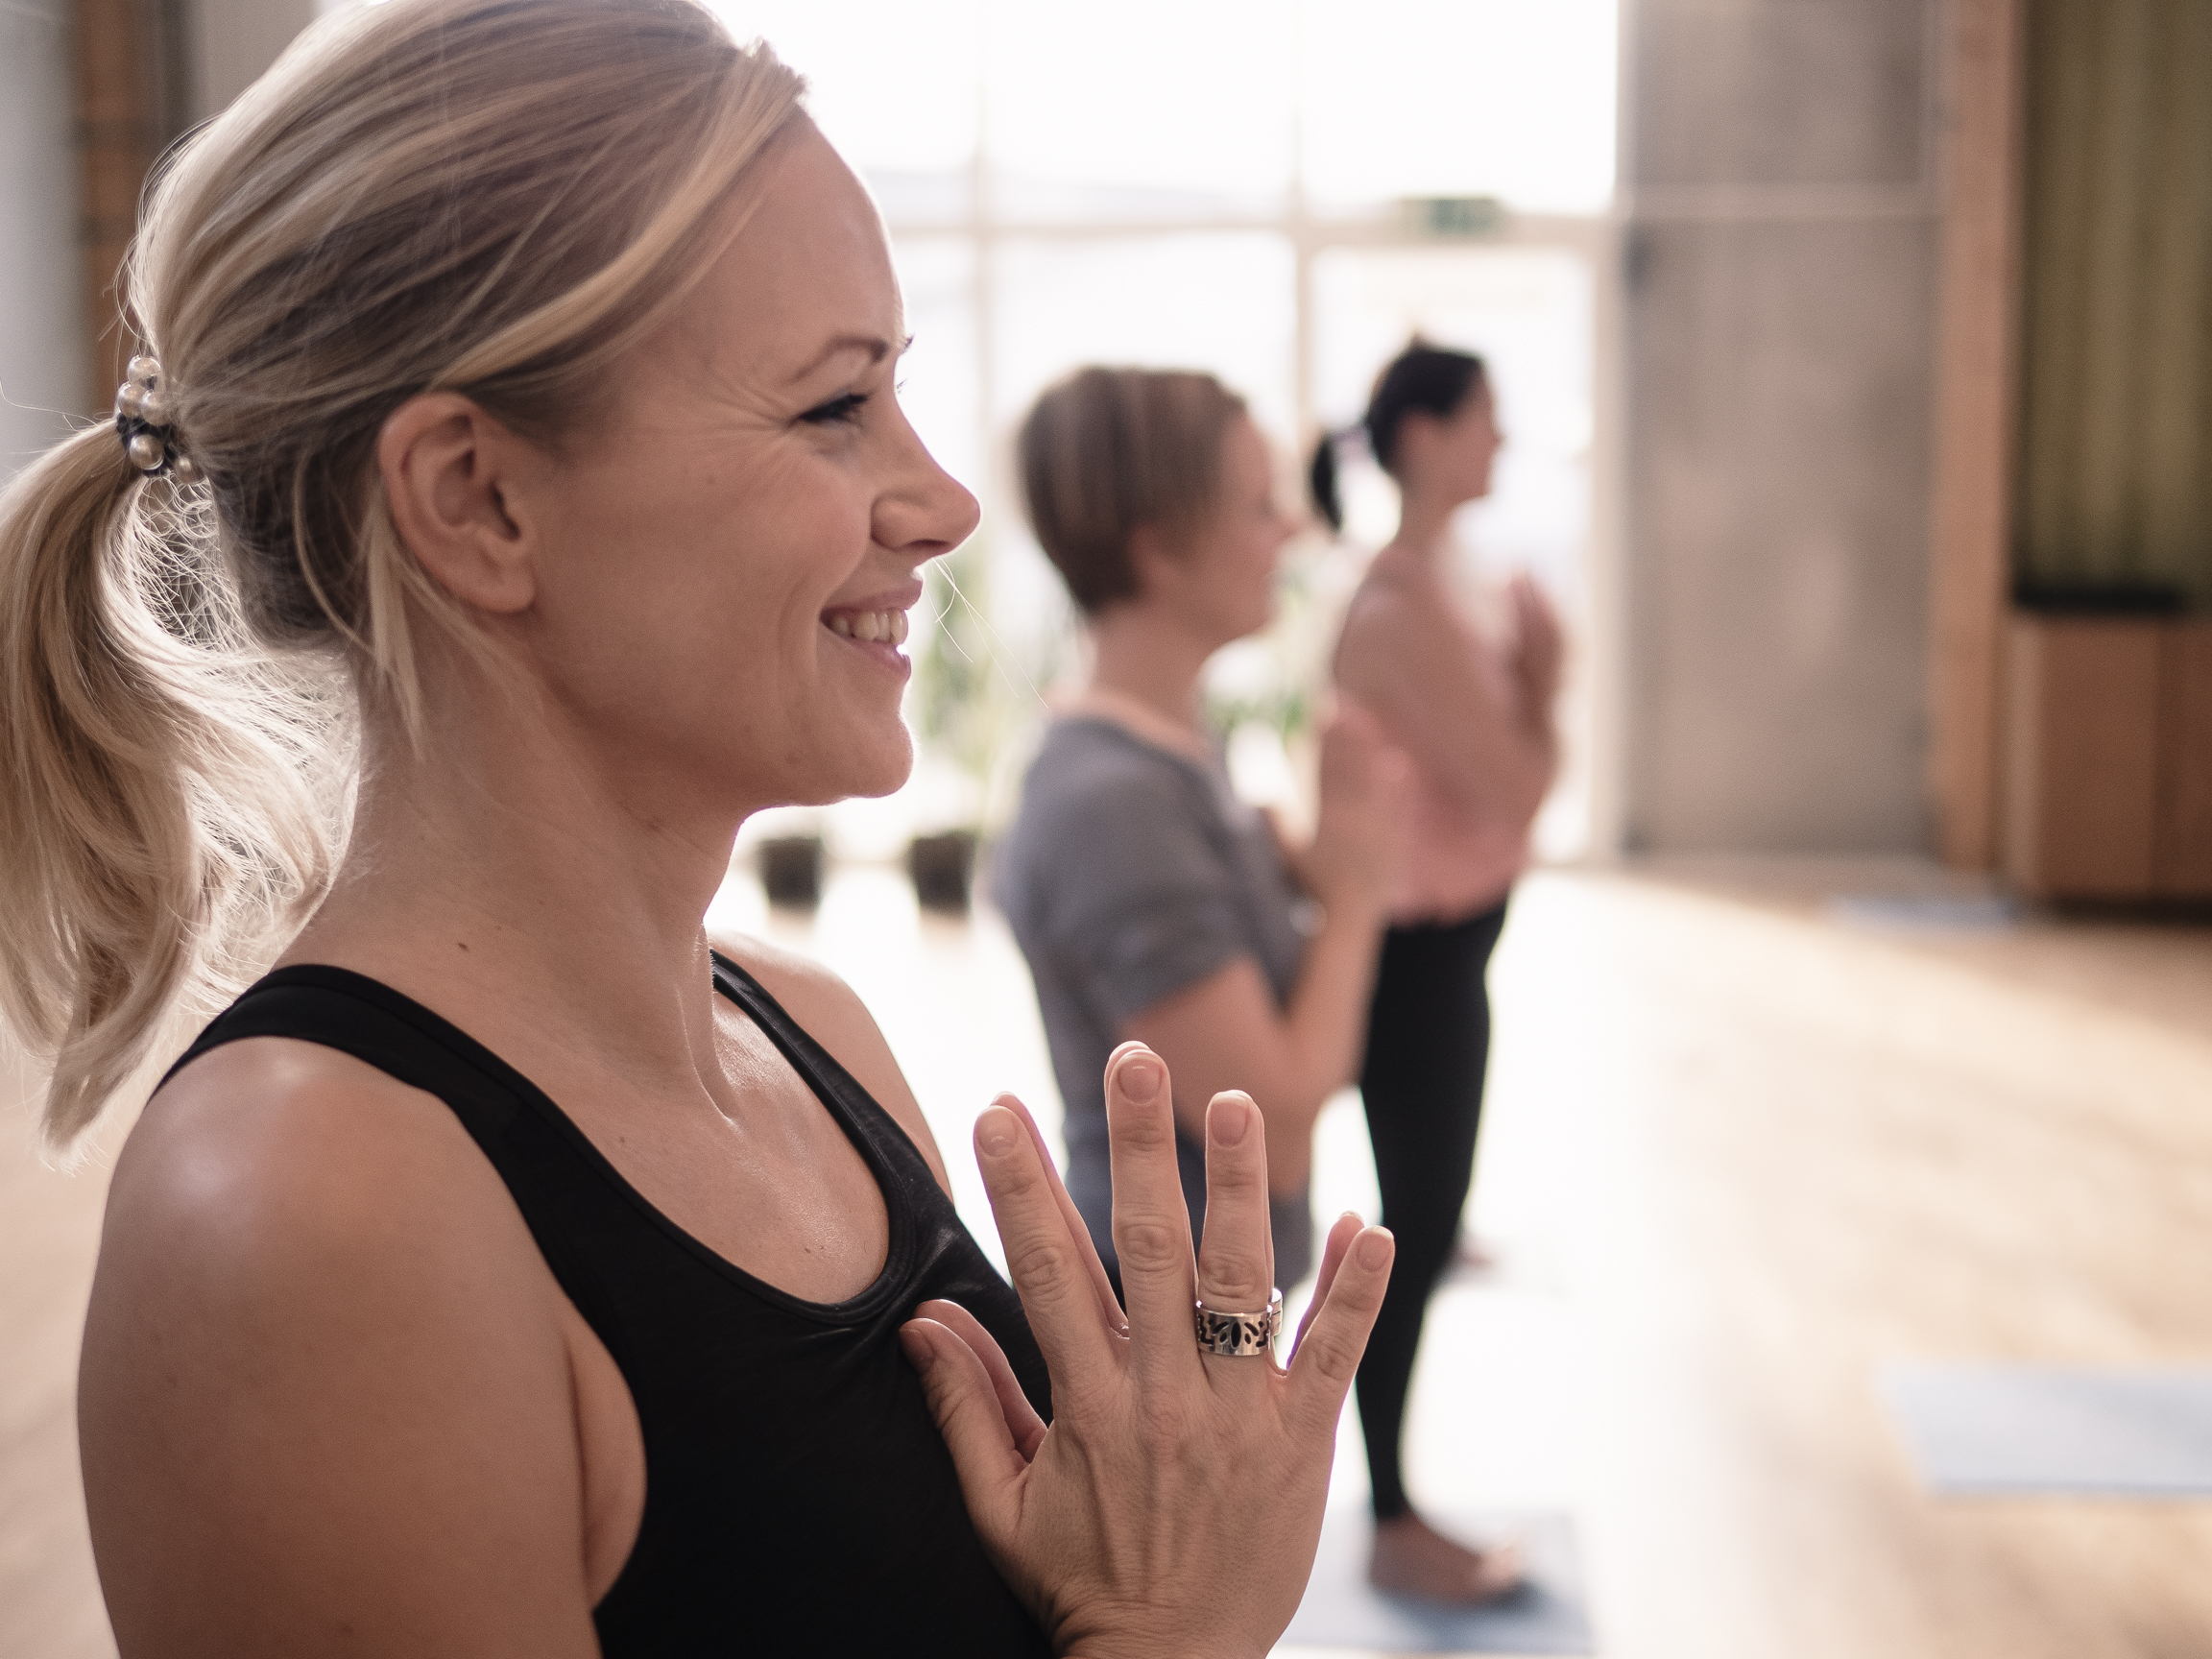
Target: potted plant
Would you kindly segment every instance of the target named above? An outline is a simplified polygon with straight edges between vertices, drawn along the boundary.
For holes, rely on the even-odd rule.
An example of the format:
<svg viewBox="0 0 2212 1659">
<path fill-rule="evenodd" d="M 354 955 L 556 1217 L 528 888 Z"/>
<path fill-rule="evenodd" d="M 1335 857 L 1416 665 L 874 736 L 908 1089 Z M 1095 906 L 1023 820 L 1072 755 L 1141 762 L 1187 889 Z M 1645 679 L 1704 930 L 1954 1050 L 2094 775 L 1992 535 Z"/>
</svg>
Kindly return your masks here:
<svg viewBox="0 0 2212 1659">
<path fill-rule="evenodd" d="M 820 902 L 826 849 L 819 831 L 765 837 L 757 846 L 758 872 L 767 901 L 774 907 L 810 910 Z"/>
</svg>

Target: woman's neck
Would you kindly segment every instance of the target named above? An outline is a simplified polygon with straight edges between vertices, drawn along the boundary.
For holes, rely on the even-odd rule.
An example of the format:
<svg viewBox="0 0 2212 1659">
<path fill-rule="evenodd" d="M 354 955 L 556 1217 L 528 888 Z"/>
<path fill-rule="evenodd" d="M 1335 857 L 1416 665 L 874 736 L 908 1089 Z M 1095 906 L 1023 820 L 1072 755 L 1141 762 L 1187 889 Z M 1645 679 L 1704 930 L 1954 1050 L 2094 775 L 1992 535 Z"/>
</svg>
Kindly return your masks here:
<svg viewBox="0 0 2212 1659">
<path fill-rule="evenodd" d="M 1433 563 L 1448 544 L 1452 517 L 1459 503 L 1408 490 L 1404 495 L 1399 527 L 1389 545 Z"/>
<path fill-rule="evenodd" d="M 282 959 L 354 968 L 431 1005 L 499 1051 L 536 1052 L 549 1040 L 603 1054 L 642 1086 L 680 1087 L 714 1055 L 703 915 L 725 873 L 741 809 L 698 788 L 670 789 L 663 767 L 635 763 L 583 739 L 557 709 L 533 708 L 530 698 L 489 695 L 416 745 L 384 721 L 365 733 L 364 773 L 346 855 L 326 901 Z"/>
<path fill-rule="evenodd" d="M 1214 647 L 1177 625 L 1173 618 L 1160 616 L 1134 603 L 1116 606 L 1093 620 L 1094 661 L 1089 688 L 1134 704 L 1175 730 L 1203 743 L 1203 726 L 1199 710 L 1198 681 Z"/>
</svg>

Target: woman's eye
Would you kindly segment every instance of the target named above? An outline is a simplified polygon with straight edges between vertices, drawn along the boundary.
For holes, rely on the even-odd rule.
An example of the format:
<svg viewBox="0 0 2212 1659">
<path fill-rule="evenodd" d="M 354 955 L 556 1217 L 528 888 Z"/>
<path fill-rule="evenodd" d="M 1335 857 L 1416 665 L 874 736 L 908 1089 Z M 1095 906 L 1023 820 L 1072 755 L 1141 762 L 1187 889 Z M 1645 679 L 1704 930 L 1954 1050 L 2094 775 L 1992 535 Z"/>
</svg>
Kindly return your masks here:
<svg viewBox="0 0 2212 1659">
<path fill-rule="evenodd" d="M 869 394 L 848 393 L 805 412 L 799 417 L 802 421 L 816 424 L 826 424 L 839 422 L 851 423 L 856 421 L 861 408 L 869 399 Z"/>
</svg>

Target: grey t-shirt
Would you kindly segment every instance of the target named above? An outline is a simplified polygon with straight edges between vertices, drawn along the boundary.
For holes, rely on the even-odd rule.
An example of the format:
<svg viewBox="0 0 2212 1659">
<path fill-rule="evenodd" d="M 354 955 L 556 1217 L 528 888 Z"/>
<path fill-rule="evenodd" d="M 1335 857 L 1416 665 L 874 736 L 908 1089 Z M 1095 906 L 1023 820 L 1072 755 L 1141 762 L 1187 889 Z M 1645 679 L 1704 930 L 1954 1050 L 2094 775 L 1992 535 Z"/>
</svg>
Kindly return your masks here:
<svg viewBox="0 0 2212 1659">
<path fill-rule="evenodd" d="M 1305 907 L 1264 820 L 1232 795 L 1224 770 L 1145 741 L 1114 722 L 1071 715 L 1053 723 L 1026 778 L 1019 817 L 995 854 L 993 889 L 1031 969 L 1066 1114 L 1069 1189 L 1104 1260 L 1113 1263 L 1110 1172 L 1102 1070 L 1128 1020 L 1241 956 L 1254 958 L 1280 1003 L 1288 1001 L 1307 942 L 1299 925 Z M 1311 1225 L 1306 1193 L 1272 1200 L 1277 1282 L 1286 1287 L 1302 1281 L 1311 1264 Z M 1202 1234 L 1205 1201 L 1203 1149 L 1178 1134 L 1178 1160 L 1195 1238 Z"/>
</svg>

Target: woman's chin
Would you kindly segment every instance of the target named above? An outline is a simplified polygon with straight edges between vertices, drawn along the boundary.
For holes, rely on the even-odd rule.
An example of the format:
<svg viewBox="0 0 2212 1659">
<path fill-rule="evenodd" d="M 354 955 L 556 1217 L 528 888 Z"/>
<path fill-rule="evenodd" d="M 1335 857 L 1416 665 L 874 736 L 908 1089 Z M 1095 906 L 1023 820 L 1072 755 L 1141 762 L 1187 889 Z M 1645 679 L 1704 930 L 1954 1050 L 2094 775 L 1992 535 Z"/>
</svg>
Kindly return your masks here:
<svg viewBox="0 0 2212 1659">
<path fill-rule="evenodd" d="M 853 798 L 879 798 L 898 792 L 912 774 L 914 759 L 912 741 L 903 725 L 895 724 L 896 734 L 840 746 L 836 756 L 816 756 L 821 764 L 810 769 L 810 775 L 799 782 L 799 805 L 823 805 Z"/>
</svg>

